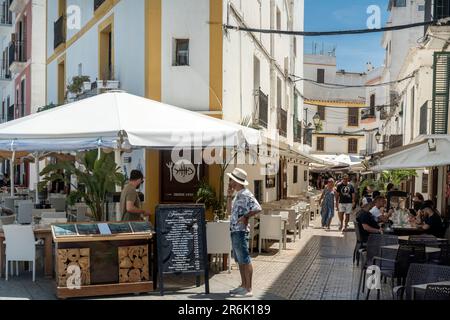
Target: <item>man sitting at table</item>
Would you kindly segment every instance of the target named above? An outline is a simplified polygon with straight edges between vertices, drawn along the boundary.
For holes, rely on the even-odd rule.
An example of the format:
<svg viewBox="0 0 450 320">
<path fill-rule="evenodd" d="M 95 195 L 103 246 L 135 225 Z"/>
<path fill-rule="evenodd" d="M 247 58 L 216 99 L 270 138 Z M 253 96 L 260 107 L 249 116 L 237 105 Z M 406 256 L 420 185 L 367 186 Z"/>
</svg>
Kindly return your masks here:
<svg viewBox="0 0 450 320">
<path fill-rule="evenodd" d="M 357 225 L 355 227 L 359 228 L 361 236 L 362 243 L 367 243 L 370 234 L 381 234 L 382 230 L 379 225 L 375 218 L 371 213 L 371 210 L 375 205 L 374 201 L 362 207 L 356 218 Z"/>
<path fill-rule="evenodd" d="M 423 223 L 424 224 L 420 227 L 426 232 L 424 233 L 432 235 L 438 238 L 443 238 L 444 236 L 445 231 L 443 222 L 438 212 L 434 209 L 429 207 L 425 207 L 425 208 L 421 210 L 424 218 Z"/>
<path fill-rule="evenodd" d="M 385 223 L 389 221 L 389 219 L 392 215 L 392 211 L 391 211 L 387 214 L 383 213 L 387 203 L 386 197 L 382 196 L 378 196 L 373 201 L 374 205 L 370 212 L 374 218 L 377 223 Z"/>
</svg>

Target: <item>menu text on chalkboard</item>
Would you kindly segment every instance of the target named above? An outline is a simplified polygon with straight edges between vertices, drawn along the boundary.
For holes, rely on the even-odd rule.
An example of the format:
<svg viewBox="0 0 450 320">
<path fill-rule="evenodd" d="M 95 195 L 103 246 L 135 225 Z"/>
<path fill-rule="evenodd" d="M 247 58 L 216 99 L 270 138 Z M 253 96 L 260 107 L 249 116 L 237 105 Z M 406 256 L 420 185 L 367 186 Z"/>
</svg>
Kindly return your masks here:
<svg viewBox="0 0 450 320">
<path fill-rule="evenodd" d="M 206 290 L 209 291 L 206 239 L 206 233 L 205 210 L 204 206 L 194 205 L 161 205 L 157 207 L 156 216 L 156 226 L 160 280 L 160 291 L 163 296 L 163 274 L 181 274 L 185 273 L 201 275 L 205 273 Z"/>
</svg>

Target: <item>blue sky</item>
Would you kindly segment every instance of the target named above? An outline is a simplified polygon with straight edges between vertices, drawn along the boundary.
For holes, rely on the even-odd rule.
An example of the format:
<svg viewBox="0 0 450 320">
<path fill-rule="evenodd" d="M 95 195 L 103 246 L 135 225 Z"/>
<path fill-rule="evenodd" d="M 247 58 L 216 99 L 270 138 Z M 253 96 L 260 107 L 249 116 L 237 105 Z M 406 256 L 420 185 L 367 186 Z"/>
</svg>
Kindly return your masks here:
<svg viewBox="0 0 450 320">
<path fill-rule="evenodd" d="M 305 31 L 325 31 L 359 29 L 366 29 L 369 16 L 366 9 L 371 5 L 376 5 L 380 7 L 381 11 L 381 22 L 383 27 L 388 17 L 387 5 L 389 0 L 305 0 Z M 315 42 L 319 53 L 324 48 L 325 54 L 336 45 L 337 68 L 357 72 L 365 70 L 366 62 L 370 61 L 376 67 L 382 65 L 384 60 L 384 51 L 380 44 L 382 33 L 374 33 L 370 34 L 349 35 L 318 37 L 305 37 L 305 53 L 310 54 Z"/>
</svg>

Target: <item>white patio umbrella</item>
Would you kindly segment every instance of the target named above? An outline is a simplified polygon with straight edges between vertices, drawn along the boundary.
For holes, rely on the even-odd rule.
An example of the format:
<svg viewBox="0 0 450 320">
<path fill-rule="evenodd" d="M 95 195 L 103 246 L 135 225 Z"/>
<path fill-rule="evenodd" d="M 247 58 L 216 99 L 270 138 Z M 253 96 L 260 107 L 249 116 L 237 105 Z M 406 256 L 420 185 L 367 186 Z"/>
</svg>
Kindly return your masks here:
<svg viewBox="0 0 450 320">
<path fill-rule="evenodd" d="M 245 142 L 255 145 L 261 141 L 259 131 L 233 123 L 217 119 L 195 112 L 169 105 L 126 93 L 122 91 L 112 91 L 106 93 L 65 105 L 40 113 L 35 114 L 0 125 L 0 150 L 11 151 L 27 151 L 31 152 L 46 151 L 70 151 L 92 149 L 103 147 L 113 148 L 119 150 L 123 146 L 122 142 L 136 148 L 142 147 L 160 149 L 177 147 L 182 148 L 225 147 L 243 146 Z"/>
</svg>

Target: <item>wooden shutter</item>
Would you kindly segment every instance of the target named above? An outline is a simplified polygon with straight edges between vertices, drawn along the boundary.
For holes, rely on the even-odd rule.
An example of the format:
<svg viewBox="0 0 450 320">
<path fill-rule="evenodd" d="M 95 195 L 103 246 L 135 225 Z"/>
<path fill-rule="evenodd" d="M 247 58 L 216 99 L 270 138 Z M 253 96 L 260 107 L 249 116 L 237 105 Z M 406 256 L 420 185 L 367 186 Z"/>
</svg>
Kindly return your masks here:
<svg viewBox="0 0 450 320">
<path fill-rule="evenodd" d="M 348 140 L 348 153 L 351 154 L 357 154 L 358 152 L 358 140 L 356 139 L 352 138 Z"/>
<path fill-rule="evenodd" d="M 359 109 L 357 108 L 348 108 L 348 126 L 358 126 L 359 124 Z"/>
<path fill-rule="evenodd" d="M 320 83 L 324 83 L 325 81 L 325 70 L 323 69 L 317 69 L 317 82 Z"/>
<path fill-rule="evenodd" d="M 317 137 L 317 148 L 316 146 L 317 151 L 324 151 L 324 137 Z"/>
<path fill-rule="evenodd" d="M 450 52 L 435 52 L 434 57 L 434 68 L 433 91 L 433 134 L 447 134 L 448 120 L 449 91 Z"/>
</svg>

